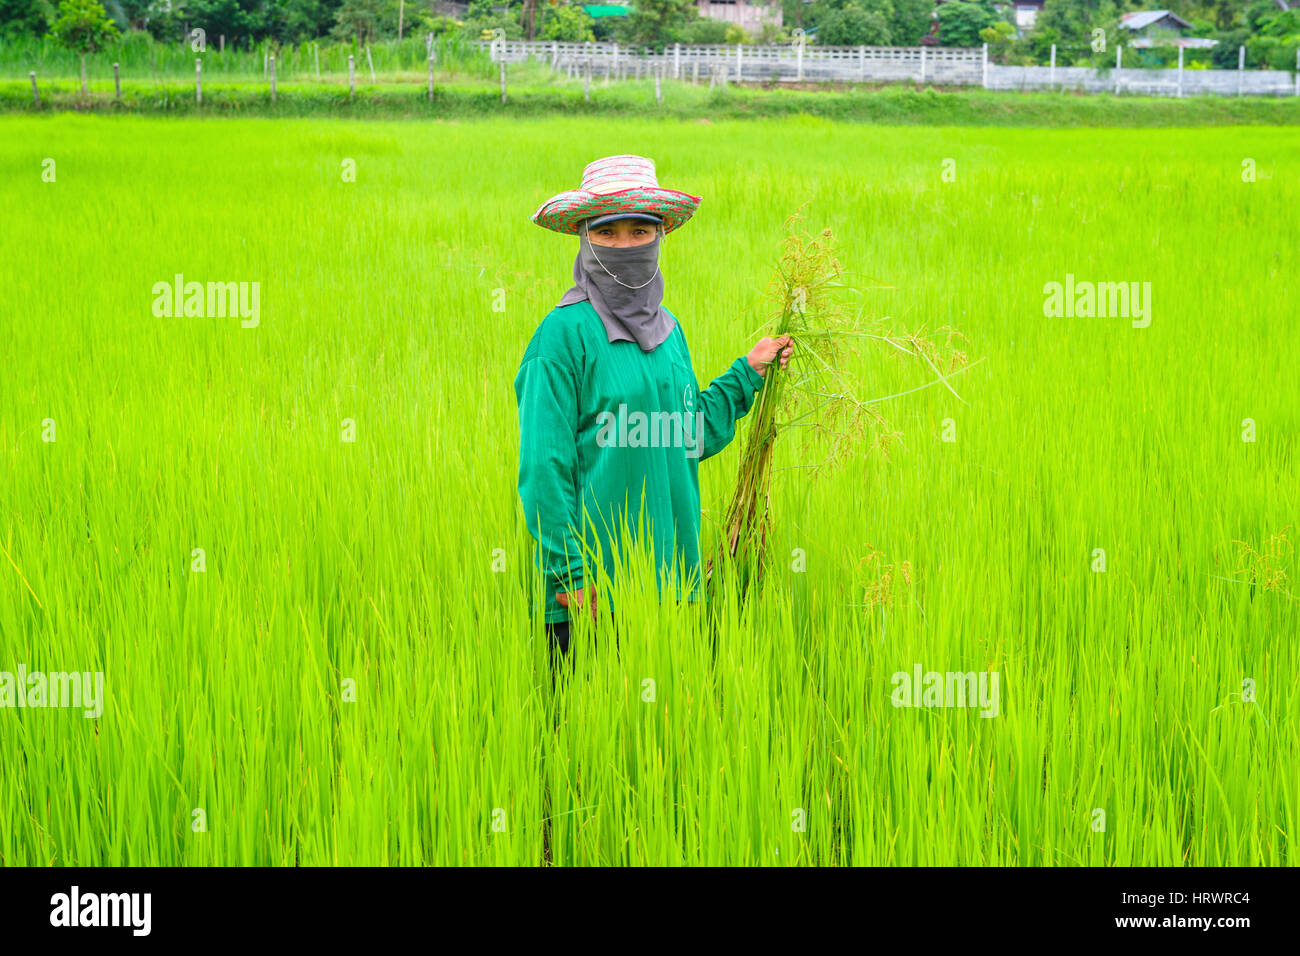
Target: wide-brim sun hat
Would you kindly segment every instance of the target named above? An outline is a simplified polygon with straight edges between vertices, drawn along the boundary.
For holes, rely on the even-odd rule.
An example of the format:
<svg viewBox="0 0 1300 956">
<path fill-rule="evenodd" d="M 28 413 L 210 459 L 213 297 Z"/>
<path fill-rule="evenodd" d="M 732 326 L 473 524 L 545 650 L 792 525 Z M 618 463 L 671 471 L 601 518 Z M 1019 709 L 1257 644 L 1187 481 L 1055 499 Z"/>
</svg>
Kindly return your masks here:
<svg viewBox="0 0 1300 956">
<path fill-rule="evenodd" d="M 600 216 L 587 220 L 588 229 L 592 229 L 610 222 L 622 220 L 630 220 L 655 224 L 662 224 L 664 220 L 660 216 L 643 213 L 626 213 L 617 212 L 606 215 Z"/>
<path fill-rule="evenodd" d="M 680 191 L 659 186 L 653 161 L 644 157 L 625 154 L 598 159 L 585 167 L 580 188 L 562 192 L 542 203 L 530 218 L 539 225 L 557 232 L 576 235 L 583 221 L 599 217 L 626 218 L 644 216 L 656 217 L 662 221 L 665 233 L 673 231 L 687 221 L 698 208 L 702 198 Z"/>
</svg>

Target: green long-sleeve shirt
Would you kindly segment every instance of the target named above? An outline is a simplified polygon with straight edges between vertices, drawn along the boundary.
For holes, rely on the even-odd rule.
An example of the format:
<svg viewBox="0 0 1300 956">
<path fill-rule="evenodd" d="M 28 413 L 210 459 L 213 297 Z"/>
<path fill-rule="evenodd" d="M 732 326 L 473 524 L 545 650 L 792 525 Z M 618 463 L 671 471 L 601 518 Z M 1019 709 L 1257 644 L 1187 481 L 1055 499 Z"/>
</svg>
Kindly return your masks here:
<svg viewBox="0 0 1300 956">
<path fill-rule="evenodd" d="M 521 438 L 518 488 L 528 529 L 537 543 L 537 561 L 544 578 L 546 623 L 564 621 L 569 616 L 554 594 L 584 587 L 581 541 L 598 554 L 607 576 L 614 570 L 614 550 L 623 521 L 634 530 L 642 516 L 653 544 L 662 587 L 675 555 L 698 586 L 700 562 L 700 502 L 698 463 L 722 450 L 734 437 L 736 421 L 747 413 L 764 381 L 743 356 L 705 389 L 700 391 L 680 323 L 660 346 L 647 354 L 633 341 L 610 342 L 600 318 L 588 300 L 553 309 L 542 322 L 526 349 L 515 383 Z"/>
</svg>

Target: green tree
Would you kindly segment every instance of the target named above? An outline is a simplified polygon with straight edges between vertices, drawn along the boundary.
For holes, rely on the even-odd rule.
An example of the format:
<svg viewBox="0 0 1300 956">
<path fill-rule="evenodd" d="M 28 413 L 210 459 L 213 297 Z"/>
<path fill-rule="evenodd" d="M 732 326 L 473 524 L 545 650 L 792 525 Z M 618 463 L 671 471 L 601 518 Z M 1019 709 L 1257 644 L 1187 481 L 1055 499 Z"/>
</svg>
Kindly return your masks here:
<svg viewBox="0 0 1300 956">
<path fill-rule="evenodd" d="M 981 46 L 980 31 L 991 27 L 1001 19 L 993 9 L 989 0 L 978 0 L 978 2 L 962 2 L 962 0 L 951 0 L 938 8 L 937 15 L 939 23 L 938 40 L 942 46 L 972 47 Z"/>
<path fill-rule="evenodd" d="M 109 19 L 103 6 L 96 0 L 61 0 L 58 10 L 58 16 L 51 29 L 52 36 L 63 46 L 80 54 L 81 66 L 81 93 L 86 94 L 86 78 L 85 55 L 101 51 L 107 43 L 120 35 L 117 26 Z"/>
<path fill-rule="evenodd" d="M 661 50 L 677 36 L 695 7 L 691 0 L 638 0 L 637 4 L 625 21 L 616 30 L 621 42 Z"/>
<path fill-rule="evenodd" d="M 368 44 L 391 32 L 395 35 L 397 12 L 392 0 L 342 0 L 335 15 L 336 24 L 332 34 L 342 40 L 354 39 L 358 44 Z"/>
<path fill-rule="evenodd" d="M 53 12 L 48 2 L 44 0 L 0 0 L 0 38 L 14 38 L 22 36 L 40 36 L 48 31 Z"/>
<path fill-rule="evenodd" d="M 825 12 L 818 16 L 816 37 L 819 45 L 836 46 L 888 46 L 891 41 L 889 27 L 884 15 L 877 10 L 868 11 L 856 2 L 851 2 L 842 7 Z"/>
<path fill-rule="evenodd" d="M 1213 67 L 1217 69 L 1236 69 L 1238 64 L 1239 48 L 1245 44 L 1249 38 L 1249 32 L 1245 27 L 1217 32 L 1214 36 L 1218 43 L 1211 51 L 1211 62 Z"/>
<path fill-rule="evenodd" d="M 260 0 L 187 0 L 188 26 L 202 28 L 209 37 L 215 38 L 224 35 L 233 47 L 239 38 L 265 35 L 262 25 L 263 20 Z"/>
<path fill-rule="evenodd" d="M 562 42 L 583 42 L 595 39 L 592 29 L 593 19 L 577 4 L 562 4 L 543 10 L 541 39 Z"/>
<path fill-rule="evenodd" d="M 1206 5 L 1206 10 L 1209 16 L 1219 30 L 1228 30 L 1237 25 L 1241 6 L 1240 0 L 1211 0 Z"/>
<path fill-rule="evenodd" d="M 1258 36 L 1265 36 L 1283 39 L 1300 34 L 1300 7 L 1284 11 L 1272 0 L 1257 0 L 1244 11 L 1244 18 L 1252 33 Z"/>
<path fill-rule="evenodd" d="M 980 31 L 980 38 L 982 42 L 988 44 L 990 58 L 999 63 L 1007 63 L 1010 52 L 1013 48 L 1016 37 L 1016 28 L 1006 21 L 1000 21 Z"/>
<path fill-rule="evenodd" d="M 186 22 L 190 19 L 189 0 L 102 0 L 108 14 L 123 31 L 147 32 L 156 39 L 179 40 Z"/>
<path fill-rule="evenodd" d="M 933 0 L 892 0 L 893 13 L 889 18 L 889 30 L 894 44 L 905 46 L 918 46 L 922 38 L 929 33 L 933 18 L 935 5 Z"/>
<path fill-rule="evenodd" d="M 1058 44 L 1058 61 L 1065 65 L 1092 61 L 1095 55 L 1098 63 L 1113 62 L 1114 45 L 1121 40 L 1118 26 L 1119 12 L 1112 0 L 1046 0 L 1043 11 L 1038 17 L 1028 44 L 1040 59 L 1047 56 L 1052 43 Z M 1094 30 L 1102 30 L 1097 36 L 1094 50 Z"/>
<path fill-rule="evenodd" d="M 337 12 L 341 5 L 340 0 L 277 0 L 266 5 L 267 14 L 262 24 L 269 34 L 279 41 L 298 43 L 325 35 L 337 21 Z"/>
</svg>

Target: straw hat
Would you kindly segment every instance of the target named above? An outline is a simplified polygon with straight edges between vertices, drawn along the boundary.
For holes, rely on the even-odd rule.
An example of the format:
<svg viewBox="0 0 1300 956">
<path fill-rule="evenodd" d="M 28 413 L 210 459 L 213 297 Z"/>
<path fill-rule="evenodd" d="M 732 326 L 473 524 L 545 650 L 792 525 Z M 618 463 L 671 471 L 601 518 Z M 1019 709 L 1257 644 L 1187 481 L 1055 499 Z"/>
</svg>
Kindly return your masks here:
<svg viewBox="0 0 1300 956">
<path fill-rule="evenodd" d="M 565 234 L 578 234 L 579 223 L 590 218 L 620 213 L 637 217 L 644 215 L 662 219 L 665 232 L 670 232 L 682 225 L 697 209 L 701 199 L 684 192 L 659 187 L 653 160 L 635 155 L 617 155 L 596 160 L 585 167 L 580 189 L 562 192 L 543 203 L 530 218 L 539 225 Z"/>
</svg>

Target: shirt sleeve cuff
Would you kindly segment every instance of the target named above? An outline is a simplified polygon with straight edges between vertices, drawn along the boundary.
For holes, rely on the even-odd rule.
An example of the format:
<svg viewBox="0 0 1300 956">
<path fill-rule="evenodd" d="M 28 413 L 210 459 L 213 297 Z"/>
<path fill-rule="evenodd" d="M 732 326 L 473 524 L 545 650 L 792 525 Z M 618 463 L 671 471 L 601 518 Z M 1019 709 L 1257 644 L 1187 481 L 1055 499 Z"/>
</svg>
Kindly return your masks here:
<svg viewBox="0 0 1300 956">
<path fill-rule="evenodd" d="M 741 357 L 737 360 L 737 364 L 743 369 L 743 373 L 752 388 L 756 391 L 761 390 L 765 380 L 763 376 L 756 372 L 752 367 L 746 357 Z"/>
<path fill-rule="evenodd" d="M 578 571 L 572 574 L 553 574 L 553 586 L 556 593 L 565 593 L 580 592 L 585 589 L 585 583 L 582 571 Z"/>
</svg>

